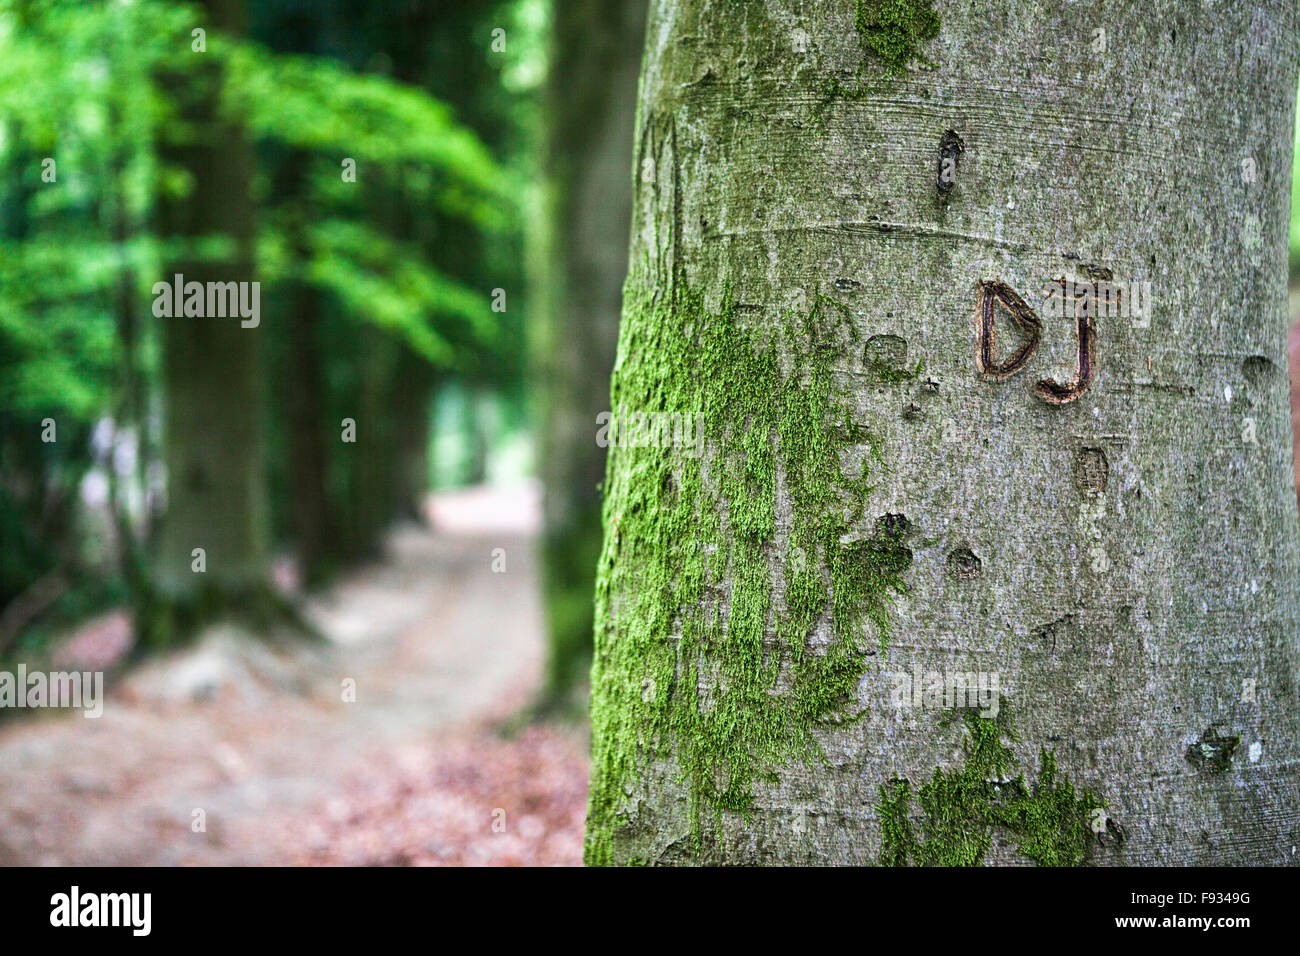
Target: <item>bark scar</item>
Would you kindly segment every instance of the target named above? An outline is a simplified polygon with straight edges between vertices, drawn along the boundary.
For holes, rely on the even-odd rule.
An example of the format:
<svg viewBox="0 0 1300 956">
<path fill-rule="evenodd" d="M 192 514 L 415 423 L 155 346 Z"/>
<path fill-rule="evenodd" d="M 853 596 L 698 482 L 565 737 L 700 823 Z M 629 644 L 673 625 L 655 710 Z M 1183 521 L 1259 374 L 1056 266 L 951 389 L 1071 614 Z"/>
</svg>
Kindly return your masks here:
<svg viewBox="0 0 1300 956">
<path fill-rule="evenodd" d="M 1076 297 L 1074 312 L 1077 341 L 1077 370 L 1073 382 L 1063 385 L 1050 378 L 1041 379 L 1036 385 L 1035 392 L 1050 404 L 1066 404 L 1076 400 L 1088 389 L 1095 374 L 1095 334 L 1092 322 L 1092 313 L 1095 299 L 1088 295 Z M 1064 294 L 1067 282 L 1063 276 L 1059 281 Z"/>
<path fill-rule="evenodd" d="M 1000 281 L 979 281 L 978 286 L 976 318 L 977 339 L 976 362 L 981 377 L 995 381 L 1003 380 L 1015 374 L 1023 368 L 1036 349 L 1041 337 L 1041 322 L 1038 316 L 1011 287 Z M 1020 347 L 1004 362 L 998 363 L 995 358 L 996 344 L 995 309 L 999 304 L 1026 337 Z"/>
<path fill-rule="evenodd" d="M 939 199 L 945 202 L 956 184 L 955 179 L 960 157 L 964 151 L 965 145 L 962 139 L 954 130 L 949 129 L 944 132 L 939 144 L 936 187 Z"/>
<path fill-rule="evenodd" d="M 1042 322 L 1031 307 L 1009 286 L 999 280 L 992 281 L 982 280 L 977 285 L 976 329 L 977 333 L 976 363 L 979 374 L 986 379 L 999 382 L 1022 370 L 1035 351 L 1041 338 Z M 1094 301 L 1088 294 L 1074 298 L 1074 314 L 1078 346 L 1076 375 L 1070 383 L 1062 384 L 1049 377 L 1036 382 L 1035 393 L 1050 404 L 1061 405 L 1076 401 L 1089 387 L 1096 373 L 1095 332 L 1092 317 Z M 1002 308 L 1025 336 L 1024 341 L 1008 359 L 999 363 L 996 358 L 995 309 Z M 1066 281 L 1063 276 L 1059 281 L 1064 295 Z"/>
</svg>

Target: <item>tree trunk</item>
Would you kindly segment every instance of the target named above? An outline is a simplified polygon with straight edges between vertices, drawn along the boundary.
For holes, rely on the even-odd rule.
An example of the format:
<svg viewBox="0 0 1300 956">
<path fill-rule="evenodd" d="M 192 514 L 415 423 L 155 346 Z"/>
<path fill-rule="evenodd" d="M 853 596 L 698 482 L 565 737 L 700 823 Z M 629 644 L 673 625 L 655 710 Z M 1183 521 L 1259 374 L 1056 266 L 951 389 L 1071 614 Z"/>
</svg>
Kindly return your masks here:
<svg viewBox="0 0 1300 956">
<path fill-rule="evenodd" d="M 543 560 L 549 644 L 546 694 L 553 699 L 563 696 L 586 670 L 590 659 L 595 567 L 600 548 L 600 487 L 605 475 L 606 449 L 596 444 L 597 415 L 609 408 L 609 375 L 613 365 L 626 264 L 625 252 L 631 214 L 628 189 L 631 172 L 636 91 L 646 16 L 647 0 L 579 0 L 555 5 L 550 86 L 547 93 L 552 121 L 547 144 L 548 205 L 544 239 L 546 271 L 542 293 L 546 319 L 539 376 L 542 393 Z"/>
<path fill-rule="evenodd" d="M 1300 841 L 1299 554 L 1288 439 L 1285 268 L 1300 6 L 1292 0 L 1243 5 L 1001 3 L 854 2 L 734 4 L 655 0 L 642 79 L 631 266 L 613 385 L 614 409 L 684 415 L 667 434 L 640 427 L 612 452 L 598 587 L 588 862 L 1093 863 L 1145 865 L 1290 862 Z M 1057 316 L 1061 277 L 1122 286 L 1129 315 L 1105 315 L 1073 285 Z M 947 671 L 972 673 L 979 700 L 939 691 Z M 697 414 L 705 439 L 698 459 L 685 426 Z"/>
<path fill-rule="evenodd" d="M 145 628 L 151 642 L 164 643 L 206 620 L 232 610 L 247 611 L 249 598 L 266 593 L 268 530 L 262 438 L 262 390 L 259 328 L 243 328 L 239 317 L 178 317 L 162 318 L 162 379 L 166 405 L 164 455 L 168 477 L 168 505 L 161 536 L 156 578 L 160 607 Z M 164 160 L 187 171 L 192 179 L 187 195 L 166 197 L 160 211 L 161 236 L 176 243 L 223 236 L 230 244 L 230 253 L 219 261 L 187 252 L 165 262 L 164 280 L 182 273 L 185 282 L 252 282 L 253 209 L 249 192 L 252 150 L 241 128 L 220 116 L 221 69 L 215 61 L 198 65 L 170 82 L 178 101 L 185 136 L 163 146 Z M 241 34 L 245 15 L 241 0 L 207 0 L 207 28 Z M 204 549 L 206 571 L 194 571 L 194 550 Z"/>
<path fill-rule="evenodd" d="M 381 555 L 392 515 L 397 462 L 394 456 L 393 422 L 389 402 L 395 371 L 402 346 L 393 336 L 381 329 L 367 333 L 366 350 L 360 365 L 361 375 L 356 422 L 356 442 L 352 446 L 353 496 L 347 513 L 351 528 L 351 553 L 354 558 L 369 560 Z"/>
<path fill-rule="evenodd" d="M 301 580 L 306 587 L 316 586 L 328 578 L 334 563 L 335 520 L 328 493 L 326 479 L 329 451 L 326 435 L 335 436 L 338 430 L 325 420 L 325 390 L 322 349 L 318 334 L 321 306 L 319 290 L 308 281 L 295 281 L 289 295 L 289 335 L 292 351 L 288 370 L 293 384 L 286 419 L 289 429 L 291 485 L 293 490 L 292 527 Z"/>
<path fill-rule="evenodd" d="M 113 297 L 113 307 L 120 354 L 113 399 L 113 441 L 105 457 L 105 472 L 109 485 L 109 508 L 114 530 L 118 566 L 131 604 L 137 608 L 145 601 L 148 588 L 147 573 L 140 543 L 148 534 L 146 476 L 150 452 L 146 414 L 146 386 L 141 370 L 141 328 L 135 272 L 130 263 L 127 246 L 133 231 L 125 184 L 126 149 L 114 151 L 108 163 L 109 193 L 106 215 L 118 258 L 118 275 Z M 130 489 L 123 489 L 114 452 L 121 433 L 128 427 L 135 428 L 137 439 L 136 485 L 140 490 L 141 514 L 138 524 L 132 520 L 128 503 Z M 110 123 L 115 136 L 120 135 L 122 120 L 121 109 L 115 103 L 110 112 Z"/>
<path fill-rule="evenodd" d="M 391 471 L 392 486 L 389 512 L 384 517 L 386 526 L 391 521 L 426 521 L 425 501 L 429 488 L 429 460 L 431 445 L 431 407 L 438 373 L 425 358 L 403 344 L 389 385 L 394 466 Z M 459 65 L 437 57 L 440 52 L 439 19 L 437 8 L 413 3 L 400 10 L 388 36 L 394 79 L 427 91 L 433 63 L 455 70 Z M 399 176 L 381 186 L 387 203 L 382 209 L 386 227 L 395 238 L 421 245 L 432 262 L 439 262 L 440 221 L 436 211 L 417 206 Z M 437 316 L 426 316 L 427 321 L 436 322 Z"/>
<path fill-rule="evenodd" d="M 395 485 L 391 519 L 424 523 L 427 519 L 425 506 L 430 487 L 429 475 L 432 427 L 431 409 L 436 389 L 437 373 L 427 360 L 406 348 L 399 357 L 397 371 L 393 381 L 391 406 L 394 424 Z"/>
<path fill-rule="evenodd" d="M 338 521 L 327 488 L 331 446 L 340 439 L 340 422 L 328 420 L 324 347 L 320 333 L 326 306 L 320 290 L 306 275 L 311 255 L 307 229 L 318 213 L 314 205 L 309 180 L 312 156 L 308 150 L 290 149 L 282 157 L 274 173 L 274 194 L 287 211 L 283 227 L 287 246 L 299 275 L 284 281 L 285 341 L 282 357 L 278 356 L 274 375 L 288 383 L 282 402 L 287 452 L 289 526 L 300 580 L 307 589 L 322 585 L 340 563 Z"/>
</svg>

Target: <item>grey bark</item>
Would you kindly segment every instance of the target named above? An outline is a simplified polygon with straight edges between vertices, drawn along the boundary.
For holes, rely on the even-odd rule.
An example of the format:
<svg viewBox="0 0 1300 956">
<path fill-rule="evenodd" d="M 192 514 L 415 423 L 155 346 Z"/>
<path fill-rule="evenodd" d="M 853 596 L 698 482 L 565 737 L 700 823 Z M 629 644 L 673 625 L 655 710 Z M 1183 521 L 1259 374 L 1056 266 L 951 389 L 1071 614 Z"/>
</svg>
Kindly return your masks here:
<svg viewBox="0 0 1300 956">
<path fill-rule="evenodd" d="M 685 784 L 671 761 L 639 766 L 625 806 L 633 825 L 615 838 L 617 858 L 661 861 L 862 863 L 878 859 L 877 785 L 897 775 L 921 784 L 939 767 L 960 767 L 959 733 L 936 732 L 935 713 L 892 706 L 890 674 L 921 668 L 996 671 L 1019 720 L 1021 764 L 1032 774 L 1040 745 L 1055 749 L 1063 772 L 1100 796 L 1127 839 L 1103 838 L 1093 862 L 1133 864 L 1294 863 L 1300 841 L 1300 542 L 1292 484 L 1285 349 L 1287 236 L 1300 14 L 1295 0 L 1249 3 L 1071 3 L 1043 0 L 936 3 L 941 29 L 903 76 L 889 76 L 855 35 L 854 2 L 654 0 L 638 117 L 639 162 L 655 161 L 656 183 L 638 182 L 631 256 L 667 288 L 678 280 L 718 301 L 725 282 L 760 321 L 775 324 L 801 289 L 846 301 L 860 337 L 898 336 L 922 380 L 871 385 L 858 358 L 839 368 L 837 385 L 865 426 L 885 440 L 867 519 L 903 513 L 916 529 L 909 595 L 893 609 L 893 645 L 859 685 L 860 723 L 820 731 L 827 764 L 777 766 L 773 782 L 758 781 L 753 815 L 706 818 L 703 852 L 691 848 Z M 1037 292 L 1062 275 L 1084 279 L 1110 271 L 1116 282 L 1150 281 L 1153 307 L 1148 328 L 1123 318 L 1097 322 L 1096 378 L 1077 401 L 1052 405 L 1033 391 L 1038 378 L 1072 379 L 1076 344 L 1073 321 L 1042 314 L 1042 341 L 1024 373 L 996 382 L 978 375 L 975 348 L 976 283 L 1000 279 L 1038 308 Z M 1242 738 L 1227 770 L 1214 774 L 1187 755 L 1210 731 Z M 948 130 L 962 142 L 953 188 L 940 191 L 936 175 Z M 999 840 L 985 862 L 1026 862 Z"/>
</svg>

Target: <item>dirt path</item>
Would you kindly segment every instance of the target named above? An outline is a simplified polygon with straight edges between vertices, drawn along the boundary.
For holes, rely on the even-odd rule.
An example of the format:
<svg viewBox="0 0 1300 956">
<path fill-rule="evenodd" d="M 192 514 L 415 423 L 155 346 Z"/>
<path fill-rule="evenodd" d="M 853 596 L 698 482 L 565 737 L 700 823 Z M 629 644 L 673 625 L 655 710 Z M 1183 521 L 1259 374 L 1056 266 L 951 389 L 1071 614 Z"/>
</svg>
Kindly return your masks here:
<svg viewBox="0 0 1300 956">
<path fill-rule="evenodd" d="M 231 632 L 211 632 L 193 649 L 110 682 L 104 713 L 98 720 L 62 712 L 0 726 L 0 864 L 578 863 L 586 785 L 585 742 L 576 729 L 536 728 L 510 740 L 495 733 L 494 724 L 527 703 L 538 676 L 542 651 L 541 620 L 531 539 L 536 525 L 536 495 L 530 488 L 503 492 L 478 490 L 434 500 L 437 533 L 410 529 L 394 536 L 388 561 L 357 574 L 308 609 L 330 641 L 326 648 L 276 654 Z M 505 549 L 505 573 L 491 570 L 495 548 Z M 348 680 L 355 681 L 355 702 L 343 701 Z"/>
</svg>

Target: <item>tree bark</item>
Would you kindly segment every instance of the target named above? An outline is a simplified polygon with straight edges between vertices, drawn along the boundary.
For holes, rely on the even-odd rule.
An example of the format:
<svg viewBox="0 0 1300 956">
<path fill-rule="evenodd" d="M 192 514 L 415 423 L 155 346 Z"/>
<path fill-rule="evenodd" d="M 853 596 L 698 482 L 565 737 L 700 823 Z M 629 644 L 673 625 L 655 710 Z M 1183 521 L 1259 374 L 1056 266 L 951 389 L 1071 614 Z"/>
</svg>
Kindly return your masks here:
<svg viewBox="0 0 1300 956">
<path fill-rule="evenodd" d="M 145 629 L 152 642 L 165 643 L 203 620 L 233 610 L 246 611 L 250 596 L 267 593 L 268 525 L 262 438 L 262 385 L 259 328 L 242 328 L 239 316 L 162 318 L 162 379 L 166 405 L 164 436 L 168 502 L 155 574 L 160 605 Z M 185 282 L 252 282 L 253 207 L 249 190 L 253 152 L 241 128 L 220 115 L 221 69 L 204 62 L 173 80 L 185 135 L 163 145 L 164 160 L 187 171 L 192 179 L 187 195 L 165 197 L 160 208 L 160 233 L 165 240 L 188 242 L 224 236 L 231 251 L 219 261 L 187 252 L 165 262 L 164 280 L 183 273 Z M 240 0 L 207 0 L 205 27 L 239 35 L 244 29 L 244 9 Z M 206 571 L 193 571 L 193 550 L 205 549 Z M 184 51 L 180 56 L 208 56 Z"/>
<path fill-rule="evenodd" d="M 565 695 L 586 671 L 591 654 L 592 596 L 600 539 L 600 487 L 605 475 L 605 449 L 596 444 L 597 415 L 609 407 L 609 377 L 615 353 L 631 215 L 629 194 L 636 94 L 647 7 L 646 0 L 579 0 L 555 5 L 553 28 L 546 171 L 549 193 L 544 237 L 546 269 L 544 281 L 545 339 L 535 350 L 542 357 L 538 373 L 542 394 L 543 561 L 549 643 L 546 694 L 553 699 Z"/>
<path fill-rule="evenodd" d="M 390 520 L 427 522 L 426 500 L 430 489 L 429 477 L 432 428 L 432 408 L 439 374 L 426 360 L 409 349 L 405 349 L 400 356 L 392 387 L 392 404 L 394 423 L 395 486 Z"/>
<path fill-rule="evenodd" d="M 354 456 L 350 463 L 353 496 L 347 512 L 351 556 L 355 559 L 370 560 L 381 555 L 393 510 L 393 497 L 396 486 L 397 461 L 394 455 L 393 421 L 389 401 L 402 345 L 386 331 L 376 330 L 367 335 L 365 350 L 360 362 L 361 381 L 357 397 L 356 442 L 350 446 Z"/>
<path fill-rule="evenodd" d="M 330 446 L 326 438 L 327 431 L 333 438 L 337 431 L 325 418 L 325 388 L 322 349 L 318 333 L 321 311 L 321 298 L 318 289 L 308 281 L 295 281 L 289 295 L 289 338 L 293 349 L 288 369 L 292 384 L 286 417 L 289 433 L 290 482 L 293 490 L 292 527 L 300 577 L 305 586 L 314 587 L 328 578 L 335 562 L 336 519 L 331 505 L 326 482 Z"/>
<path fill-rule="evenodd" d="M 594 762 L 586 857 L 590 863 L 925 863 L 1284 864 L 1300 846 L 1299 541 L 1292 493 L 1285 351 L 1287 232 L 1300 10 L 1294 0 L 1228 5 L 1149 4 L 852 2 L 738 4 L 653 0 L 640 94 L 631 268 L 612 389 L 616 410 L 701 416 L 704 455 L 674 433 L 612 449 L 598 590 L 593 699 Z M 1151 283 L 1147 316 L 1099 316 L 1073 300 L 1055 317 L 1041 292 L 1060 280 Z M 998 675 L 997 718 L 931 697 L 930 670 Z M 985 300 L 995 337 L 980 349 Z"/>
</svg>

